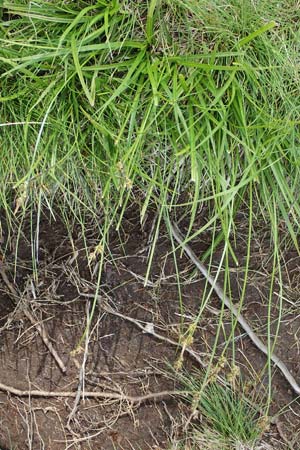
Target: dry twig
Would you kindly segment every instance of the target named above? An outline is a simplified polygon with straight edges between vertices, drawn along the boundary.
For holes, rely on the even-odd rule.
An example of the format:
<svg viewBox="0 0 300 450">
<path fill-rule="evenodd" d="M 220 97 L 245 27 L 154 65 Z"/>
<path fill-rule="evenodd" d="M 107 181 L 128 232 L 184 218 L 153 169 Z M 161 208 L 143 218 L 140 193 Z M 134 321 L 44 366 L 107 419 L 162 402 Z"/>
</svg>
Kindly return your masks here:
<svg viewBox="0 0 300 450">
<path fill-rule="evenodd" d="M 44 326 L 40 321 L 40 324 L 37 320 L 25 305 L 23 303 L 22 309 L 25 315 L 32 325 L 36 327 L 43 342 L 56 362 L 61 371 L 65 373 L 67 369 L 65 365 L 50 341 Z M 4 282 L 13 296 L 15 298 L 19 296 L 17 290 L 9 280 L 7 276 L 4 264 L 0 261 L 0 274 Z"/>
<path fill-rule="evenodd" d="M 115 310 L 111 307 L 100 300 L 103 300 L 99 295 L 97 296 L 99 307 L 109 314 L 114 315 L 134 324 L 143 331 L 143 333 L 149 334 L 158 339 L 166 342 L 174 346 L 181 348 L 185 347 L 185 352 L 189 354 L 201 367 L 206 367 L 202 360 L 199 354 L 193 350 L 187 347 L 183 344 L 175 341 L 171 339 L 156 332 L 152 323 L 148 323 L 144 325 L 139 321 L 131 317 L 125 315 Z M 91 298 L 95 298 L 95 295 L 93 294 L 80 293 L 80 296 Z"/>
<path fill-rule="evenodd" d="M 139 396 L 131 396 L 123 394 L 119 394 L 114 392 L 109 393 L 107 392 L 85 391 L 86 392 L 81 391 L 80 394 L 81 397 L 92 398 L 105 399 L 126 401 L 130 403 L 137 403 L 139 404 L 149 400 L 165 399 L 174 396 L 182 396 L 189 393 L 186 391 L 171 391 L 165 390 L 167 391 L 163 391 L 155 393 L 151 393 Z M 34 390 L 23 390 L 19 389 L 0 383 L 0 391 L 6 392 L 19 397 L 37 397 L 56 398 L 63 397 L 76 398 L 78 394 L 78 391 L 56 391 Z"/>
<path fill-rule="evenodd" d="M 202 264 L 188 245 L 184 243 L 184 239 L 177 225 L 175 223 L 171 225 L 171 231 L 175 239 L 180 244 L 187 255 L 210 284 L 219 298 L 227 307 L 236 318 L 238 322 L 258 349 L 266 355 L 269 355 L 270 350 L 260 339 L 255 333 L 238 310 L 232 303 L 214 277 L 210 275 L 206 267 Z M 286 366 L 276 354 L 272 353 L 270 357 L 272 361 L 279 369 L 289 384 L 297 395 L 300 395 L 300 388 L 293 376 Z"/>
</svg>

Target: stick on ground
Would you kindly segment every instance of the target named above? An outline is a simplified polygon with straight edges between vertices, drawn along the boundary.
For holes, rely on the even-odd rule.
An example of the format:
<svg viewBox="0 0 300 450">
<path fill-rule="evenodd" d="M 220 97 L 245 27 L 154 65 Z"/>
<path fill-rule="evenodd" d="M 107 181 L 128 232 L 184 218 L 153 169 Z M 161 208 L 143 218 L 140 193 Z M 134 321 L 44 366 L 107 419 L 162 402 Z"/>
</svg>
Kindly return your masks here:
<svg viewBox="0 0 300 450">
<path fill-rule="evenodd" d="M 150 400 L 163 399 L 168 398 L 174 396 L 181 396 L 185 394 L 189 394 L 189 391 L 177 391 L 163 391 L 155 393 L 151 393 L 139 396 L 131 396 L 119 393 L 111 392 L 87 391 L 79 393 L 81 397 L 91 398 L 114 399 L 119 400 L 126 401 L 130 403 L 141 403 Z M 23 390 L 19 389 L 0 383 L 0 391 L 6 392 L 19 397 L 37 397 L 56 398 L 63 397 L 76 398 L 78 394 L 77 391 L 56 391 L 34 390 Z"/>
<path fill-rule="evenodd" d="M 210 284 L 219 298 L 226 306 L 236 318 L 238 322 L 258 349 L 266 355 L 269 356 L 269 348 L 263 343 L 230 300 L 216 280 L 208 271 L 204 264 L 200 262 L 200 261 L 190 247 L 184 243 L 184 239 L 176 223 L 171 224 L 171 231 L 174 237 L 197 268 Z M 297 395 L 300 395 L 300 387 L 291 373 L 286 366 L 276 354 L 272 353 L 270 357 L 275 366 L 277 366 L 289 384 Z"/>
<path fill-rule="evenodd" d="M 25 315 L 34 327 L 36 327 L 43 342 L 56 362 L 61 371 L 65 373 L 67 369 L 65 365 L 50 341 L 44 326 L 41 322 L 38 322 L 33 315 L 25 305 L 23 305 L 22 309 Z M 15 298 L 19 296 L 17 290 L 9 280 L 7 276 L 4 264 L 0 261 L 0 274 L 4 282 L 13 296 Z"/>
</svg>

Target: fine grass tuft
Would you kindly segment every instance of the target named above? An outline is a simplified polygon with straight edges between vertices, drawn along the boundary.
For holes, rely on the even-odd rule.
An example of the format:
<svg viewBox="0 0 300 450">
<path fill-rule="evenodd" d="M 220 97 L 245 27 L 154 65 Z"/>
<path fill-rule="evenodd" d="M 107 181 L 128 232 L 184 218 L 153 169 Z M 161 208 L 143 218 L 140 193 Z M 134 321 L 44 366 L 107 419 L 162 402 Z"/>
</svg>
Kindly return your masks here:
<svg viewBox="0 0 300 450">
<path fill-rule="evenodd" d="M 262 425 L 264 421 L 267 428 L 267 422 L 262 420 L 259 416 L 259 405 L 255 405 L 246 397 L 241 379 L 231 384 L 226 385 L 222 385 L 213 379 L 205 382 L 204 377 L 199 373 L 192 373 L 178 374 L 179 379 L 185 391 L 190 392 L 187 398 L 191 405 L 191 415 L 185 426 L 187 438 L 193 448 L 215 449 L 220 449 L 254 448 L 255 443 L 263 432 Z"/>
</svg>

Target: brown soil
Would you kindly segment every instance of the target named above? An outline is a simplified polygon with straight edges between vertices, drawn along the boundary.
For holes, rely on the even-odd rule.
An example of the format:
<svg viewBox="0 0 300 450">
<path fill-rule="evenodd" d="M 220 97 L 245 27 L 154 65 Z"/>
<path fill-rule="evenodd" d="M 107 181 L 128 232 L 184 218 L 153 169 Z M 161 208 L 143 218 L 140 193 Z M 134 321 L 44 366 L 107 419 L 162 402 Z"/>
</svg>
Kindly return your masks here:
<svg viewBox="0 0 300 450">
<path fill-rule="evenodd" d="M 32 260 L 29 224 L 24 224 L 21 235 L 3 239 L 3 245 L 6 249 L 5 266 L 10 281 L 20 294 L 17 308 L 6 284 L 0 278 L 0 359 L 0 383 L 22 390 L 68 391 L 77 392 L 82 359 L 87 356 L 84 380 L 84 390 L 113 394 L 111 398 L 101 399 L 86 398 L 80 401 L 69 421 L 75 399 L 58 397 L 50 398 L 22 397 L 4 392 L 0 392 L 0 445 L 5 449 L 59 450 L 64 449 L 168 449 L 171 437 L 180 437 L 184 420 L 190 413 L 190 407 L 179 398 L 170 396 L 133 403 L 129 402 L 126 397 L 177 389 L 171 377 L 169 365 L 174 365 L 180 355 L 177 348 L 144 332 L 133 323 L 104 311 L 96 304 L 90 328 L 89 344 L 86 353 L 84 333 L 87 325 L 87 316 L 93 310 L 93 299 L 84 295 L 94 294 L 96 290 L 100 255 L 88 262 L 101 237 L 95 230 L 88 231 L 86 243 L 79 228 L 75 226 L 70 236 L 61 222 L 44 217 L 39 224 L 39 260 L 36 275 L 32 269 Z M 111 254 L 105 259 L 99 290 L 101 300 L 123 315 L 132 317 L 144 324 L 152 324 L 157 332 L 177 342 L 196 316 L 202 298 L 205 282 L 186 258 L 176 253 L 181 282 L 182 308 L 180 304 L 171 241 L 162 229 L 157 243 L 148 285 L 143 286 L 153 229 L 151 221 L 142 229 L 132 213 L 124 222 L 122 231 L 110 237 L 109 247 Z M 295 252 L 286 250 L 283 268 L 284 304 L 281 312 L 283 316 L 275 351 L 289 367 L 296 379 L 300 380 L 299 343 L 300 315 L 296 312 L 299 308 L 299 258 Z M 267 334 L 268 290 L 272 265 L 269 255 L 269 239 L 264 230 L 258 229 L 253 244 L 248 287 L 243 313 L 264 341 Z M 300 448 L 298 441 L 300 406 L 286 381 L 278 371 L 272 369 L 273 383 L 271 414 L 276 414 L 284 407 L 284 412 L 262 437 L 265 448 Z M 235 355 L 245 380 L 252 381 L 261 399 L 267 392 L 268 380 L 267 373 L 262 374 L 266 360 L 237 326 L 235 334 Z M 207 361 L 214 343 L 220 314 L 220 301 L 213 294 L 194 334 L 193 349 Z M 239 270 L 233 262 L 230 277 L 234 299 L 239 300 L 244 273 L 245 251 L 243 220 L 241 216 L 240 234 L 235 237 L 235 251 L 239 261 Z M 64 375 L 43 343 L 37 330 L 26 318 L 21 305 L 27 305 L 38 321 L 42 321 L 54 346 L 67 368 Z M 230 314 L 224 310 L 224 325 L 217 344 L 217 355 L 222 353 L 226 337 L 230 334 Z M 210 233 L 191 243 L 195 252 L 200 255 L 209 247 Z M 272 310 L 272 329 L 275 333 L 280 306 L 275 285 Z M 220 259 L 223 251 L 221 247 L 214 252 L 214 266 Z M 186 353 L 184 363 L 185 368 L 196 367 Z M 232 344 L 226 354 L 228 362 L 232 354 Z M 115 393 L 125 395 L 122 400 L 113 398 Z"/>
</svg>

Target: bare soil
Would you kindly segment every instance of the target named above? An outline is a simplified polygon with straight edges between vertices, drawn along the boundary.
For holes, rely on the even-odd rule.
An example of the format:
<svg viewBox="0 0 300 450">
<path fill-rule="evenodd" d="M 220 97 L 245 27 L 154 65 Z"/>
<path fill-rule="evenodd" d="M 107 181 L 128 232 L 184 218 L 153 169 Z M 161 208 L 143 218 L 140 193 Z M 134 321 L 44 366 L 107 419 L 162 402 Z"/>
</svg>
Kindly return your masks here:
<svg viewBox="0 0 300 450">
<path fill-rule="evenodd" d="M 4 233 L 2 247 L 7 276 L 20 295 L 14 299 L 5 282 L 0 278 L 0 383 L 21 390 L 33 390 L 77 392 L 81 367 L 86 356 L 83 390 L 112 394 L 111 398 L 83 398 L 76 406 L 74 397 L 23 397 L 4 391 L 0 392 L 0 447 L 13 450 L 111 449 L 170 449 L 170 439 L 181 436 L 185 419 L 190 414 L 190 406 L 179 397 L 170 396 L 133 403 L 128 400 L 128 396 L 138 396 L 181 388 L 172 379 L 170 367 L 178 361 L 179 351 L 177 347 L 144 332 L 126 318 L 118 317 L 101 309 L 101 301 L 120 313 L 151 327 L 160 334 L 177 342 L 196 317 L 204 290 L 205 282 L 188 260 L 177 251 L 177 260 L 181 289 L 181 302 L 179 296 L 174 257 L 169 237 L 162 226 L 148 282 L 145 287 L 145 277 L 153 233 L 151 220 L 142 229 L 137 218 L 131 211 L 124 220 L 122 231 L 110 236 L 109 247 L 111 253 L 105 257 L 102 274 L 98 275 L 100 255 L 93 254 L 100 240 L 100 233 L 91 228 L 84 240 L 79 226 L 75 225 L 70 233 L 59 220 L 43 217 L 39 225 L 39 246 L 37 271 L 33 271 L 30 223 L 24 223 L 21 233 L 9 237 Z M 280 305 L 277 286 L 275 286 L 272 302 L 272 332 L 276 332 L 278 314 L 283 315 L 275 351 L 289 368 L 297 380 L 300 380 L 299 343 L 300 316 L 299 283 L 299 255 L 288 247 L 283 257 L 283 271 L 284 303 Z M 267 335 L 268 295 L 272 269 L 269 232 L 259 225 L 254 235 L 248 285 L 243 313 L 264 341 Z M 271 415 L 284 411 L 262 436 L 263 448 L 299 448 L 300 405 L 286 381 L 279 372 L 273 369 Z M 265 356 L 259 352 L 238 326 L 235 332 L 235 356 L 244 377 L 261 398 L 267 394 L 268 380 Z M 192 348 L 207 362 L 214 344 L 221 310 L 219 301 L 213 294 L 195 332 Z M 243 280 L 246 254 L 244 217 L 240 216 L 239 232 L 234 238 L 234 249 L 239 262 L 238 268 L 232 260 L 230 278 L 234 301 L 239 300 Z M 42 322 L 52 343 L 67 368 L 66 374 L 62 372 L 42 341 L 37 329 L 25 317 L 22 304 L 28 307 L 38 322 Z M 217 343 L 217 355 L 221 354 L 231 329 L 231 318 L 228 311 L 224 311 L 224 325 Z M 208 231 L 201 239 L 194 240 L 191 244 L 196 254 L 201 255 L 209 247 L 210 235 Z M 94 311 L 90 325 L 88 348 L 84 333 L 93 307 Z M 216 267 L 221 258 L 223 248 L 215 249 L 213 263 Z M 186 353 L 183 366 L 190 370 L 196 366 Z M 90 295 L 95 294 L 99 275 L 99 303 L 94 303 Z M 233 348 L 230 344 L 226 356 L 230 367 Z M 123 395 L 122 399 L 113 398 L 115 394 Z"/>
</svg>

